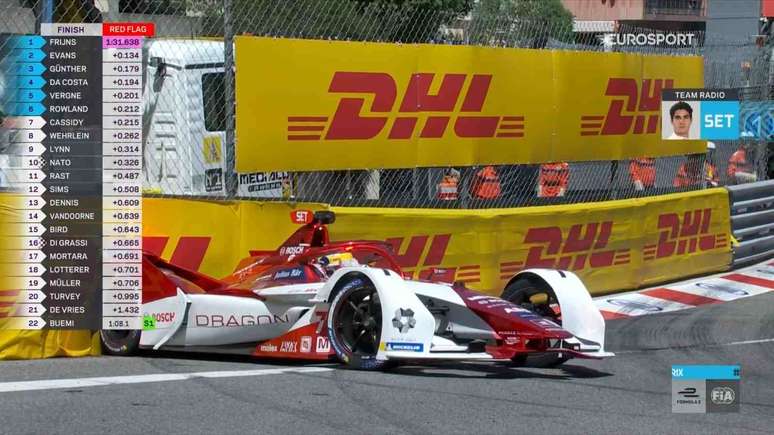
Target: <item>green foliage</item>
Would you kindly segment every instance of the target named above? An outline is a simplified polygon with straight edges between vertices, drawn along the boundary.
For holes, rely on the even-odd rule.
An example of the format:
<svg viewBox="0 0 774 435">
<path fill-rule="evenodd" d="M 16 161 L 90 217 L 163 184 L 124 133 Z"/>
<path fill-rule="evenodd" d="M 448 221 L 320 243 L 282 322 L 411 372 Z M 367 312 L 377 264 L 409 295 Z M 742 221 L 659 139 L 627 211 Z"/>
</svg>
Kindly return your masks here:
<svg viewBox="0 0 774 435">
<path fill-rule="evenodd" d="M 471 32 L 473 41 L 479 43 L 512 46 L 525 46 L 535 48 L 544 48 L 550 38 L 570 43 L 573 39 L 573 16 L 562 4 L 560 0 L 480 0 L 473 11 L 473 21 L 471 25 Z"/>
<path fill-rule="evenodd" d="M 434 39 L 440 26 L 452 22 L 472 9 L 474 0 L 264 0 L 232 0 L 233 6 L 231 16 L 234 33 L 239 34 L 330 39 L 409 42 L 426 42 Z M 217 29 L 222 28 L 223 9 L 220 1 L 204 0 L 200 9 L 205 18 L 222 24 L 206 26 Z"/>
</svg>

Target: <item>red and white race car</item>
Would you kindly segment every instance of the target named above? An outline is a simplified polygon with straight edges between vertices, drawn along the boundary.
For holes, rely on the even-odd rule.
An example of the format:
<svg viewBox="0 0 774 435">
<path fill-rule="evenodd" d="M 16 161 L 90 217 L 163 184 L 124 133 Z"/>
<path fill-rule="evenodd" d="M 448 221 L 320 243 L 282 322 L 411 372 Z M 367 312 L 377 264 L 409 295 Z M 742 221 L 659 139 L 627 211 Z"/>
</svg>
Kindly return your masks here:
<svg viewBox="0 0 774 435">
<path fill-rule="evenodd" d="M 326 225 L 334 222 L 333 212 L 292 212 L 292 218 L 306 222 L 276 252 L 252 252 L 231 275 L 219 280 L 169 263 L 156 256 L 145 253 L 143 260 L 142 312 L 145 320 L 143 330 L 101 330 L 102 347 L 108 354 L 129 355 L 141 348 L 250 354 L 255 356 L 313 360 L 337 359 L 356 369 L 382 369 L 402 360 L 503 360 L 524 363 L 528 357 L 545 365 L 555 365 L 572 358 L 601 358 L 613 355 L 604 350 L 605 323 L 583 283 L 572 272 L 534 268 L 520 272 L 509 282 L 500 298 L 473 292 L 460 283 L 425 282 L 406 279 L 386 242 L 367 241 L 330 242 Z"/>
</svg>

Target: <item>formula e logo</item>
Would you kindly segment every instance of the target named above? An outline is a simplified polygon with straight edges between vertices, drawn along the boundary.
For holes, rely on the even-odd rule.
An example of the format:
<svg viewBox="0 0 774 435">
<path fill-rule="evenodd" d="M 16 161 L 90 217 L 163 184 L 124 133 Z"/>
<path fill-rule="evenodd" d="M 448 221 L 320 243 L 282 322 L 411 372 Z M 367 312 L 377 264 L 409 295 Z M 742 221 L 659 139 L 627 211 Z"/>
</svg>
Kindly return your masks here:
<svg viewBox="0 0 774 435">
<path fill-rule="evenodd" d="M 327 92 L 334 94 L 367 94 L 359 97 L 346 96 L 341 98 L 330 122 L 328 116 L 288 116 L 288 140 L 369 140 L 381 134 L 389 124 L 388 138 L 394 140 L 410 139 L 417 136 L 424 139 L 442 139 L 451 123 L 453 135 L 459 138 L 498 138 L 511 139 L 524 137 L 524 116 L 481 116 L 493 76 L 484 74 L 455 74 L 413 73 L 398 105 L 398 116 L 392 115 L 398 101 L 398 87 L 394 77 L 387 73 L 379 72 L 351 72 L 337 71 L 333 76 Z M 424 122 L 421 129 L 416 128 L 423 113 L 433 113 L 421 118 Z M 439 89 L 431 95 L 431 88 Z M 459 114 L 454 112 L 459 103 Z M 369 102 L 371 107 L 363 109 Z"/>
<path fill-rule="evenodd" d="M 660 124 L 660 102 L 662 89 L 673 89 L 673 79 L 643 79 L 640 85 L 634 78 L 609 78 L 607 86 L 605 96 L 613 97 L 606 115 L 582 115 L 580 123 L 580 136 L 598 135 L 652 134 L 657 132 Z"/>
<path fill-rule="evenodd" d="M 612 232 L 613 224 L 612 220 L 585 224 L 574 224 L 565 235 L 560 226 L 530 228 L 524 238 L 524 243 L 533 245 L 529 249 L 525 260 L 501 263 L 501 279 L 510 279 L 515 272 L 527 268 L 550 268 L 564 270 L 581 270 L 587 268 L 598 268 L 630 263 L 630 253 L 628 248 L 619 250 L 608 248 L 608 243 Z"/>
<path fill-rule="evenodd" d="M 327 337 L 319 336 L 316 341 L 316 352 L 319 353 L 328 353 L 330 350 L 330 342 Z"/>
<path fill-rule="evenodd" d="M 712 216 L 712 209 L 707 208 L 688 211 L 680 215 L 676 213 L 661 214 L 658 218 L 658 229 L 662 230 L 659 235 L 658 243 L 647 245 L 643 248 L 644 260 L 648 261 L 678 255 L 723 248 L 727 247 L 727 236 L 723 233 L 711 234 L 709 230 Z"/>
<path fill-rule="evenodd" d="M 400 308 L 395 312 L 395 316 L 392 320 L 392 325 L 402 333 L 407 333 L 410 329 L 415 327 L 416 321 L 414 318 L 414 314 L 413 310 L 409 309 L 404 309 Z"/>
</svg>

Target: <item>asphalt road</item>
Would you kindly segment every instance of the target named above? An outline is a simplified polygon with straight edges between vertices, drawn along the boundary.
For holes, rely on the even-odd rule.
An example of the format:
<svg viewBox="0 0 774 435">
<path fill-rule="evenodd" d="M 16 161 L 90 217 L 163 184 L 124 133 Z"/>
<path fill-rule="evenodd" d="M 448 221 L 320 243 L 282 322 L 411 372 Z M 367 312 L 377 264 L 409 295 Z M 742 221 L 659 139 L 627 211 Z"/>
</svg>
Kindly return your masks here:
<svg viewBox="0 0 774 435">
<path fill-rule="evenodd" d="M 386 373 L 357 372 L 331 365 L 269 364 L 242 359 L 182 354 L 123 358 L 111 357 L 0 362 L 0 433 L 77 433 L 81 434 L 128 433 L 195 433 L 402 434 L 577 433 L 588 434 L 611 433 L 772 433 L 774 415 L 774 292 L 723 304 L 687 310 L 608 322 L 608 349 L 618 353 L 616 357 L 602 362 L 574 360 L 557 369 L 512 368 L 493 364 L 452 364 L 429 367 L 405 366 Z M 670 369 L 672 364 L 741 364 L 741 412 L 726 414 L 672 414 Z M 22 381 L 89 378 L 114 377 L 111 382 L 125 382 L 106 386 L 71 384 L 7 384 Z M 132 377 L 157 373 L 155 378 Z M 201 373 L 194 377 L 177 374 Z"/>
</svg>

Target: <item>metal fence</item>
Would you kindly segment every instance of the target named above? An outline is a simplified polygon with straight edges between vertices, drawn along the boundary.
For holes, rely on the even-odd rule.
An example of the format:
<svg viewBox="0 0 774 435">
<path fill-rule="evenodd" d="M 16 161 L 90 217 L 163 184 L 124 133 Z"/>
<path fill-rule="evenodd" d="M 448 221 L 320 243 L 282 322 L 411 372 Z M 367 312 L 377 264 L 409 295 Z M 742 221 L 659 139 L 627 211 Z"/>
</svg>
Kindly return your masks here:
<svg viewBox="0 0 774 435">
<path fill-rule="evenodd" d="M 640 52 L 653 55 L 704 56 L 706 88 L 738 88 L 744 101 L 761 101 L 770 99 L 770 46 L 752 38 L 735 40 L 693 31 L 692 44 L 678 48 L 666 45 L 642 47 L 613 45 L 603 34 L 656 33 L 660 31 L 625 26 L 576 29 L 566 14 L 543 7 L 553 2 L 472 2 L 474 9 L 438 10 L 434 1 L 407 2 L 347 0 L 0 0 L 0 35 L 36 33 L 41 22 L 155 22 L 157 35 L 146 42 L 144 50 L 144 186 L 147 195 L 160 195 L 317 201 L 340 205 L 451 208 L 514 207 L 548 204 L 590 202 L 705 188 L 700 175 L 690 187 L 677 188 L 672 184 L 680 166 L 688 161 L 703 166 L 708 154 L 655 158 L 656 180 L 652 189 L 638 190 L 630 175 L 631 160 L 568 162 L 569 180 L 565 196 L 547 198 L 537 195 L 542 165 L 506 165 L 494 167 L 501 190 L 497 198 L 481 199 L 472 193 L 481 167 L 381 169 L 344 171 L 255 174 L 234 174 L 234 109 L 233 36 L 240 35 L 339 40 L 470 45 L 557 50 Z M 722 185 L 733 182 L 726 177 L 728 157 L 741 146 L 739 141 L 719 141 L 712 156 Z M 767 178 L 768 146 L 760 138 L 749 143 L 758 179 Z M 457 199 L 443 199 L 438 190 L 445 174 L 458 177 Z M 0 168 L 15 166 L 15 157 L 1 154 L 8 144 L 7 133 L 0 141 Z M 220 168 L 220 181 L 212 176 Z"/>
</svg>

